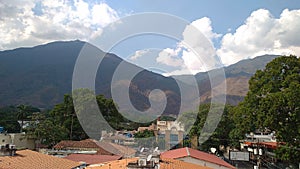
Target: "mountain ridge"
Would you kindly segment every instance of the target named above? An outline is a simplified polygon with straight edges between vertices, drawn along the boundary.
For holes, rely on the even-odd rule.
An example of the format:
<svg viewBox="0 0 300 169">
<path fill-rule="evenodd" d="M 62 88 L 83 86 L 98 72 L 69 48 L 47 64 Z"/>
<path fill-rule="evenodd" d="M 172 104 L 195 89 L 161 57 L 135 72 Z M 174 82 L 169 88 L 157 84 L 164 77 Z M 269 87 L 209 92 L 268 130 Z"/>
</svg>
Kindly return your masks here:
<svg viewBox="0 0 300 169">
<path fill-rule="evenodd" d="M 71 93 L 72 85 L 72 76 L 75 63 L 79 53 L 86 42 L 77 40 L 73 41 L 65 41 L 53 42 L 29 48 L 19 48 L 11 50 L 0 51 L 0 76 L 1 80 L 0 89 L 0 106 L 23 104 L 28 104 L 40 107 L 52 107 L 56 104 L 61 102 L 64 94 Z M 137 68 L 141 70 L 139 74 L 130 81 L 126 82 L 131 84 L 129 90 L 131 102 L 137 110 L 147 110 L 150 106 L 150 102 L 148 98 L 150 91 L 158 88 L 167 93 L 167 106 L 164 113 L 169 114 L 177 114 L 180 108 L 181 99 L 180 90 L 174 78 L 181 79 L 182 83 L 185 87 L 189 88 L 189 84 L 182 78 L 190 75 L 183 75 L 179 77 L 166 77 L 156 73 L 149 71 L 127 62 L 121 58 L 114 54 L 105 52 L 105 57 L 99 66 L 98 72 L 95 81 L 96 89 L 96 93 L 105 95 L 107 97 L 111 97 L 111 82 L 112 76 L 119 64 L 124 62 L 129 69 Z M 245 87 L 250 77 L 254 74 L 257 69 L 262 69 L 266 63 L 278 56 L 266 55 L 249 60 L 244 60 L 224 68 L 226 76 L 226 80 L 231 88 L 226 89 L 231 92 L 226 94 L 230 104 L 236 104 L 241 101 L 247 90 Z M 208 72 L 203 72 L 195 75 L 200 91 L 201 101 L 206 102 L 210 100 L 211 96 L 210 89 L 217 86 L 210 86 L 209 81 Z M 234 90 L 238 87 L 231 86 L 241 84 L 239 88 L 244 87 L 239 91 Z M 219 85 L 226 82 L 219 82 Z M 103 52 L 100 48 L 98 52 Z"/>
</svg>

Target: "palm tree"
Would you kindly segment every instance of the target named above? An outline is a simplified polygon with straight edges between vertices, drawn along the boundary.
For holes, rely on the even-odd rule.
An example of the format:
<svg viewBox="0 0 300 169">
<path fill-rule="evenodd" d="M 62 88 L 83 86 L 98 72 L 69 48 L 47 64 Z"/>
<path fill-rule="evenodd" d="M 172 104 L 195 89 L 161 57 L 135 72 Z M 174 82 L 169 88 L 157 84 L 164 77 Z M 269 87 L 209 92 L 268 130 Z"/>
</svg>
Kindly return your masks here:
<svg viewBox="0 0 300 169">
<path fill-rule="evenodd" d="M 18 112 L 17 116 L 18 120 L 21 120 L 21 127 L 20 132 L 22 132 L 23 127 L 25 118 L 27 117 L 28 106 L 21 104 L 22 105 L 17 106 Z"/>
</svg>

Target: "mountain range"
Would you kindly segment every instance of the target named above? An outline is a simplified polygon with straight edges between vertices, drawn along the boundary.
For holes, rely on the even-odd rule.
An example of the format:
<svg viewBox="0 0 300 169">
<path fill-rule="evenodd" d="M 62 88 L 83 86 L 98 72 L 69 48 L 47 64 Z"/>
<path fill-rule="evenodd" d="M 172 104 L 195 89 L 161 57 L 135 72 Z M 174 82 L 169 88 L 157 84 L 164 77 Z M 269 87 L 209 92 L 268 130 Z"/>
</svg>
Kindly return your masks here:
<svg viewBox="0 0 300 169">
<path fill-rule="evenodd" d="M 147 99 L 153 89 L 159 89 L 165 93 L 167 101 L 166 107 L 164 111 L 165 114 L 178 114 L 182 98 L 180 92 L 180 86 L 184 86 L 186 89 L 193 88 L 189 82 L 191 78 L 195 78 L 198 84 L 200 97 L 201 102 L 209 102 L 211 98 L 211 90 L 216 89 L 226 83 L 227 88 L 226 97 L 226 102 L 235 105 L 241 101 L 248 91 L 248 81 L 253 74 L 258 70 L 264 68 L 267 63 L 277 57 L 276 55 L 266 55 L 244 60 L 224 68 L 226 79 L 218 82 L 213 86 L 210 83 L 210 78 L 218 78 L 216 77 L 208 77 L 219 69 L 199 73 L 194 76 L 190 75 L 183 75 L 171 77 L 165 77 L 159 74 L 149 71 L 127 62 L 114 54 L 110 53 L 105 53 L 99 49 L 96 49 L 105 56 L 100 65 L 98 71 L 95 81 L 96 94 L 102 94 L 109 98 L 112 97 L 111 90 L 120 90 L 120 92 L 125 92 L 122 88 L 129 84 L 129 97 L 134 107 L 138 110 L 147 110 L 150 106 L 151 100 Z M 70 94 L 72 89 L 72 78 L 75 62 L 81 50 L 88 43 L 76 40 L 77 41 L 58 42 L 54 42 L 29 48 L 21 48 L 3 51 L 0 52 L 0 76 L 1 80 L 0 87 L 0 107 L 10 105 L 27 104 L 44 108 L 50 108 L 63 101 L 63 94 Z M 117 68 L 121 63 L 125 65 L 129 71 L 135 69 L 141 70 L 133 79 L 119 79 L 116 83 L 112 84 L 112 78 Z M 117 106 L 124 107 L 128 103 L 120 101 Z M 153 101 L 160 102 L 158 97 L 154 97 Z M 187 95 L 192 94 L 193 91 L 187 90 Z M 195 98 L 191 97 L 186 99 L 191 101 Z"/>
</svg>

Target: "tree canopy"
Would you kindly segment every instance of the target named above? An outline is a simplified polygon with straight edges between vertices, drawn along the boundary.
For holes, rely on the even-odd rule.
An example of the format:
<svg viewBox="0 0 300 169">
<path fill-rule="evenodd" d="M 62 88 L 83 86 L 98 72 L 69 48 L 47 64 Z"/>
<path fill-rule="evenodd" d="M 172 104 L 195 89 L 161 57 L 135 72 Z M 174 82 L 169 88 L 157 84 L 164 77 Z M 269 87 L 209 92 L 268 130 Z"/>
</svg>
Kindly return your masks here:
<svg viewBox="0 0 300 169">
<path fill-rule="evenodd" d="M 286 144 L 280 147 L 277 152 L 277 157 L 283 160 L 288 160 L 294 162 L 300 161 L 300 84 L 300 59 L 295 56 L 283 56 L 275 59 L 266 65 L 265 70 L 258 70 L 249 82 L 249 90 L 243 102 L 240 103 L 235 109 L 234 120 L 236 127 L 230 134 L 234 138 L 241 138 L 245 133 L 253 131 L 257 129 L 261 130 L 268 129 L 276 132 L 276 138 L 279 142 L 283 142 Z"/>
<path fill-rule="evenodd" d="M 216 124 L 211 120 L 215 120 L 214 115 L 214 113 L 219 113 L 218 111 L 214 111 L 210 109 L 212 105 L 214 107 L 219 105 L 204 104 L 200 104 L 198 111 L 194 112 L 186 112 L 182 114 L 179 118 L 179 122 L 185 124 L 185 131 L 186 131 L 190 130 L 188 134 L 191 136 L 195 136 L 199 137 L 201 135 L 206 134 L 204 130 L 203 129 L 205 123 L 212 124 Z M 231 114 L 232 106 L 228 105 L 225 105 L 222 116 L 220 120 L 216 129 L 211 135 L 200 147 L 201 150 L 208 151 L 209 148 L 213 147 L 218 148 L 220 144 L 221 145 L 227 146 L 232 144 L 234 141 L 230 140 L 229 136 L 229 132 L 233 129 L 234 125 L 232 121 Z M 208 112 L 212 113 L 210 118 L 208 118 Z"/>
</svg>

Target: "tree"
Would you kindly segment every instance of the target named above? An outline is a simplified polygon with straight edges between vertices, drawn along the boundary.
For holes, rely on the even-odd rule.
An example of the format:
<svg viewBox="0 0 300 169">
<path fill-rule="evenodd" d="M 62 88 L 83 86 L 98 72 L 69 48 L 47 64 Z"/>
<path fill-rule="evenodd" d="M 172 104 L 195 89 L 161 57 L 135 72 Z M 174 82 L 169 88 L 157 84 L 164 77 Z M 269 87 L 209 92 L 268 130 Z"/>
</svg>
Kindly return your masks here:
<svg viewBox="0 0 300 169">
<path fill-rule="evenodd" d="M 4 107 L 1 107 L 0 110 L 0 126 L 5 128 L 3 129 L 9 133 L 15 133 L 20 132 L 20 124 L 18 123 L 18 119 L 17 117 L 18 111 L 16 107 L 14 106 L 8 106 Z"/>
<path fill-rule="evenodd" d="M 62 140 L 80 140 L 88 138 L 88 135 L 94 138 L 100 139 L 99 137 L 101 133 L 100 129 L 104 130 L 106 129 L 100 123 L 104 121 L 109 124 L 116 129 L 121 129 L 120 124 L 124 122 L 125 120 L 121 114 L 118 111 L 112 99 L 106 99 L 103 95 L 95 96 L 93 92 L 88 89 L 79 89 L 75 91 L 74 90 L 73 95 L 65 94 L 64 99 L 62 103 L 56 105 L 53 109 L 48 112 L 44 112 L 40 114 L 34 114 L 30 117 L 32 122 L 29 129 L 31 135 L 36 138 L 40 140 L 46 145 L 51 146 Z M 104 116 L 103 121 L 99 120 L 100 114 L 94 109 L 100 109 L 103 116 Z M 91 107 L 89 103 L 94 101 L 96 102 L 96 107 Z M 74 101 L 81 104 L 76 104 L 76 112 L 73 102 Z M 85 128 L 80 125 L 83 123 Z"/>
<path fill-rule="evenodd" d="M 54 145 L 58 142 L 62 140 L 80 140 L 88 138 L 86 134 L 82 128 L 76 116 L 71 95 L 66 94 L 62 103 L 58 104 L 51 110 L 45 112 L 39 113 L 35 113 L 30 116 L 31 120 L 30 125 L 28 129 L 28 134 L 40 141 L 44 144 L 50 147 Z"/>
<path fill-rule="evenodd" d="M 63 139 L 67 140 L 65 139 L 74 140 L 79 140 L 87 138 L 87 136 L 80 124 L 78 120 L 74 109 L 73 100 L 72 96 L 68 94 L 65 94 L 64 96 L 64 100 L 62 103 L 58 104 L 50 111 L 50 115 L 52 118 L 53 124 L 60 126 L 61 126 L 66 129 L 66 135 L 69 136 Z"/>
<path fill-rule="evenodd" d="M 200 104 L 198 112 L 186 112 L 182 114 L 179 118 L 179 122 L 180 122 L 185 125 L 185 129 L 187 132 L 189 128 L 190 130 L 188 134 L 190 135 L 188 136 L 195 136 L 199 137 L 202 134 L 207 134 L 203 129 L 205 122 L 209 125 L 211 124 L 215 124 L 215 123 L 211 121 L 215 120 L 214 118 L 214 113 L 220 113 L 219 111 L 215 111 L 210 109 L 212 105 L 210 104 Z M 218 148 L 221 145 L 227 146 L 233 143 L 230 141 L 229 135 L 230 131 L 234 128 L 234 125 L 232 121 L 231 114 L 232 106 L 228 105 L 225 105 L 223 112 L 222 117 L 219 122 L 217 127 L 215 130 L 207 140 L 201 145 L 200 144 L 201 149 L 207 151 L 210 147 L 214 147 Z M 208 112 L 212 113 L 210 118 L 208 120 Z M 213 104 L 213 108 L 214 107 L 218 106 L 218 104 Z"/>
<path fill-rule="evenodd" d="M 97 95 L 99 96 L 96 96 L 98 106 L 101 112 L 105 119 L 109 124 L 112 127 L 117 130 L 123 129 L 120 124 L 125 121 L 125 119 L 118 111 L 117 107 L 112 99 L 108 99 L 106 98 L 102 95 Z"/>
<path fill-rule="evenodd" d="M 136 132 L 138 133 L 135 133 L 134 137 L 137 138 L 145 138 L 154 137 L 154 132 L 150 130 L 146 129 L 147 130 Z"/>
<path fill-rule="evenodd" d="M 31 121 L 29 126 L 27 130 L 27 134 L 28 136 L 40 141 L 43 144 L 47 145 L 51 147 L 58 143 L 58 142 L 62 140 L 66 140 L 68 137 L 68 132 L 66 128 L 64 126 L 60 125 L 53 120 L 53 117 L 49 117 L 49 114 L 46 112 L 39 113 L 41 112 L 37 113 L 33 113 L 30 117 L 31 117 Z"/>
<path fill-rule="evenodd" d="M 279 142 L 285 142 L 286 144 L 278 149 L 277 154 L 278 158 L 295 163 L 300 161 L 300 155 L 299 151 L 300 145 L 300 73 L 300 59 L 295 56 L 283 56 L 275 59 L 266 65 L 265 70 L 258 70 L 249 82 L 249 90 L 243 102 L 241 102 L 235 110 L 236 110 L 234 119 L 237 129 L 231 132 L 231 136 L 239 137 L 247 132 L 253 131 L 256 129 L 264 129 L 266 128 L 276 132 L 276 137 Z"/>
<path fill-rule="evenodd" d="M 20 132 L 22 132 L 24 124 L 24 120 L 27 118 L 28 114 L 28 106 L 26 105 L 20 104 L 22 105 L 17 106 L 18 111 L 17 116 L 18 120 L 21 120 L 21 125 Z"/>
</svg>

